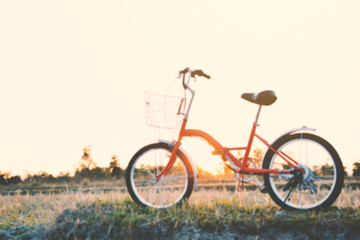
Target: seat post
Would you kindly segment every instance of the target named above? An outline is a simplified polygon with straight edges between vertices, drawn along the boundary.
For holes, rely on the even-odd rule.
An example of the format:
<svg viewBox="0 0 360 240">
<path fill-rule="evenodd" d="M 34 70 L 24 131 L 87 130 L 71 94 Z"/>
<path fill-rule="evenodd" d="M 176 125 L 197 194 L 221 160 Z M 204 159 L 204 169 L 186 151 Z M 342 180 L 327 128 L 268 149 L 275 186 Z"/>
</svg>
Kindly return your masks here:
<svg viewBox="0 0 360 240">
<path fill-rule="evenodd" d="M 262 105 L 259 105 L 258 111 L 256 116 L 255 123 L 257 126 L 258 122 L 258 121 L 261 109 L 262 109 Z"/>
</svg>

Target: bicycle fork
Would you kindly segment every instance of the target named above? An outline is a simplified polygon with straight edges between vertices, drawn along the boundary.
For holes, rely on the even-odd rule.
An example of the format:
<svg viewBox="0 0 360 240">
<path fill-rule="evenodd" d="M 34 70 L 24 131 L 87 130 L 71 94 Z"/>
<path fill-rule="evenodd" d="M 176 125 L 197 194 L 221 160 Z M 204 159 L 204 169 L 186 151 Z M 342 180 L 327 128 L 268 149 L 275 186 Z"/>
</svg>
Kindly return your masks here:
<svg viewBox="0 0 360 240">
<path fill-rule="evenodd" d="M 176 152 L 178 151 L 180 144 L 181 146 L 181 142 L 180 140 L 176 142 L 171 152 L 170 158 L 168 163 L 162 171 L 156 176 L 156 180 L 158 180 L 169 171 L 172 167 L 176 159 Z"/>
</svg>

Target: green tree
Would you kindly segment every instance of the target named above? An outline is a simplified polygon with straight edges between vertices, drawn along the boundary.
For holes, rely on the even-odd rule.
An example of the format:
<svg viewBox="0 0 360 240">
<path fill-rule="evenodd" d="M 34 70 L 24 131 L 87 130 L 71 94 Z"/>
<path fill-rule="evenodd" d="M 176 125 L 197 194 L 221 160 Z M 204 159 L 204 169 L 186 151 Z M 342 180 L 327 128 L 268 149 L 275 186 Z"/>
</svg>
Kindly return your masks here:
<svg viewBox="0 0 360 240">
<path fill-rule="evenodd" d="M 22 182 L 22 180 L 20 176 L 18 175 L 14 176 L 13 176 L 8 179 L 8 183 L 11 184 L 18 184 Z"/>
<path fill-rule="evenodd" d="M 262 150 L 258 148 L 256 148 L 255 150 L 254 148 L 252 155 L 253 157 L 250 159 L 253 160 L 256 166 L 256 167 L 260 167 L 262 159 L 263 159 L 263 156 L 264 154 Z M 253 166 L 248 166 L 251 167 Z"/>
<path fill-rule="evenodd" d="M 123 173 L 122 169 L 120 168 L 119 159 L 117 155 L 113 155 L 111 159 L 111 161 L 109 165 L 109 167 L 111 174 L 112 177 L 120 178 L 120 177 Z"/>
<path fill-rule="evenodd" d="M 325 165 L 321 166 L 321 169 L 322 175 L 333 175 L 334 173 L 334 166 L 330 165 L 327 163 Z"/>
<path fill-rule="evenodd" d="M 89 173 L 89 178 L 93 180 L 101 180 L 106 178 L 106 168 L 94 167 L 96 168 L 91 169 Z"/>
<path fill-rule="evenodd" d="M 343 167 L 344 169 L 344 176 L 348 176 L 348 174 L 345 166 Z"/>
<path fill-rule="evenodd" d="M 44 171 L 40 171 L 39 173 L 32 175 L 28 174 L 25 179 L 24 182 L 34 184 L 51 183 L 57 182 L 56 181 L 56 179 L 52 176 L 54 175 L 49 174 Z"/>
<path fill-rule="evenodd" d="M 0 173 L 0 185 L 7 185 L 8 183 L 8 179 L 10 175 L 10 173 L 1 173 L 1 170 Z"/>
<path fill-rule="evenodd" d="M 65 172 L 60 172 L 58 176 L 57 177 L 58 182 L 70 182 L 72 178 L 73 177 L 71 177 L 69 172 L 63 173 Z"/>
<path fill-rule="evenodd" d="M 97 166 L 94 160 L 92 159 L 91 154 L 91 145 L 87 145 L 83 150 L 83 156 L 81 157 L 80 164 L 80 169 L 87 169 L 96 168 Z"/>
<path fill-rule="evenodd" d="M 353 174 L 351 175 L 356 176 L 360 176 L 360 162 L 357 162 L 353 163 L 354 168 L 351 170 L 353 170 Z"/>
<path fill-rule="evenodd" d="M 92 158 L 91 153 L 91 145 L 87 145 L 83 150 L 83 154 L 80 160 L 79 165 L 79 169 L 76 169 L 75 176 L 75 178 L 79 179 L 90 178 L 94 178 L 90 175 L 95 175 L 99 174 L 99 170 L 95 162 Z M 96 169 L 95 171 L 91 171 L 94 169 Z"/>
</svg>

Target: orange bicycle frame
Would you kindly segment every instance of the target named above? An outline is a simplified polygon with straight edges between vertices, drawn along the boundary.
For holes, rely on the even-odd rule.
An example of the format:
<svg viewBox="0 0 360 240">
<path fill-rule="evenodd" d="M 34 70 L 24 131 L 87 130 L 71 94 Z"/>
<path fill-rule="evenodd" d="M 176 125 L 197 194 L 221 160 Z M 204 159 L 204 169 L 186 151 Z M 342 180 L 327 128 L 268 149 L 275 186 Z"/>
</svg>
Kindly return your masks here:
<svg viewBox="0 0 360 240">
<path fill-rule="evenodd" d="M 207 141 L 214 149 L 213 153 L 217 155 L 221 155 L 223 161 L 230 161 L 235 168 L 239 173 L 245 173 L 264 174 L 269 173 L 286 174 L 290 174 L 290 170 L 271 169 L 255 168 L 251 168 L 247 167 L 247 165 L 251 149 L 252 143 L 255 137 L 258 139 L 279 156 L 288 164 L 294 169 L 298 169 L 296 161 L 286 154 L 281 151 L 278 151 L 272 148 L 270 144 L 260 136 L 256 134 L 257 122 L 254 122 L 247 146 L 245 147 L 241 147 L 229 148 L 223 147 L 220 143 L 207 133 L 203 131 L 195 129 L 185 129 L 188 120 L 184 120 L 180 131 L 178 141 L 175 142 L 168 164 L 165 167 L 158 175 L 157 178 L 159 179 L 169 171 L 173 165 L 176 159 L 176 153 L 181 143 L 182 137 L 199 137 Z M 233 150 L 245 150 L 245 154 L 243 159 L 238 159 L 230 152 Z"/>
<path fill-rule="evenodd" d="M 247 167 L 252 144 L 255 137 L 257 138 L 286 162 L 295 170 L 299 170 L 297 166 L 299 164 L 289 156 L 281 151 L 278 151 L 272 148 L 270 144 L 265 140 L 256 134 L 256 130 L 257 126 L 259 126 L 258 122 L 259 116 L 262 106 L 260 105 L 257 113 L 256 118 L 253 124 L 248 143 L 246 147 L 230 148 L 224 147 L 210 135 L 203 131 L 194 129 L 186 129 L 186 126 L 189 113 L 194 97 L 195 91 L 189 87 L 190 80 L 192 76 L 190 73 L 188 80 L 185 79 L 185 74 L 190 69 L 186 69 L 180 73 L 184 74 L 183 75 L 183 85 L 185 90 L 189 90 L 192 95 L 191 99 L 183 120 L 179 134 L 178 140 L 174 143 L 169 161 L 163 170 L 157 175 L 157 179 L 159 179 L 169 171 L 172 167 L 176 159 L 176 154 L 181 144 L 182 137 L 199 137 L 203 139 L 208 142 L 208 144 L 215 148 L 214 149 L 213 153 L 217 155 L 221 155 L 223 161 L 229 161 L 236 171 L 239 173 L 267 174 L 272 173 L 282 174 L 287 174 L 291 173 L 290 170 L 271 169 L 255 168 L 251 168 Z M 245 150 L 245 154 L 243 159 L 238 159 L 229 151 L 233 150 Z M 211 77 L 204 74 L 209 78 Z"/>
</svg>

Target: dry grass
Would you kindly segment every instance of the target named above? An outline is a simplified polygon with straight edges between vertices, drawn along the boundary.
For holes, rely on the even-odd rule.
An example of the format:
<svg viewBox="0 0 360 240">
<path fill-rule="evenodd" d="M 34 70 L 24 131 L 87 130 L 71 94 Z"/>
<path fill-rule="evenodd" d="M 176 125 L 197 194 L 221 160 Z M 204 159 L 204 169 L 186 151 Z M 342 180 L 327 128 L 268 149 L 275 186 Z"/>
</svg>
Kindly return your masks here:
<svg viewBox="0 0 360 240">
<path fill-rule="evenodd" d="M 105 204 L 120 203 L 129 198 L 127 193 L 123 193 L 119 191 L 106 192 L 76 193 L 49 194 L 29 195 L 0 196 L 0 230 L 4 230 L 24 225 L 31 226 L 43 225 L 45 227 L 54 223 L 56 217 L 66 209 L 74 210 L 79 208 L 79 206 L 86 207 L 98 202 Z M 209 191 L 201 190 L 192 194 L 189 200 L 189 204 L 195 208 L 199 206 L 204 207 L 204 206 L 212 209 L 222 203 L 236 205 L 240 208 L 256 208 L 277 207 L 267 194 L 263 194 L 258 191 L 232 192 L 224 190 L 222 191 Z M 360 189 L 352 190 L 348 189 L 342 191 L 335 205 L 339 208 L 349 208 L 360 209 Z"/>
<path fill-rule="evenodd" d="M 66 209 L 75 209 L 81 205 L 86 206 L 92 204 L 93 202 L 100 201 L 111 202 L 123 200 L 128 196 L 124 193 L 114 191 L 106 193 L 101 192 L 95 193 L 80 193 L 82 192 L 74 193 L 50 194 L 26 195 L 4 196 L 0 196 L 0 230 L 17 227 L 22 225 L 29 226 L 33 226 L 41 224 L 45 225 L 53 223 L 55 218 Z"/>
</svg>

